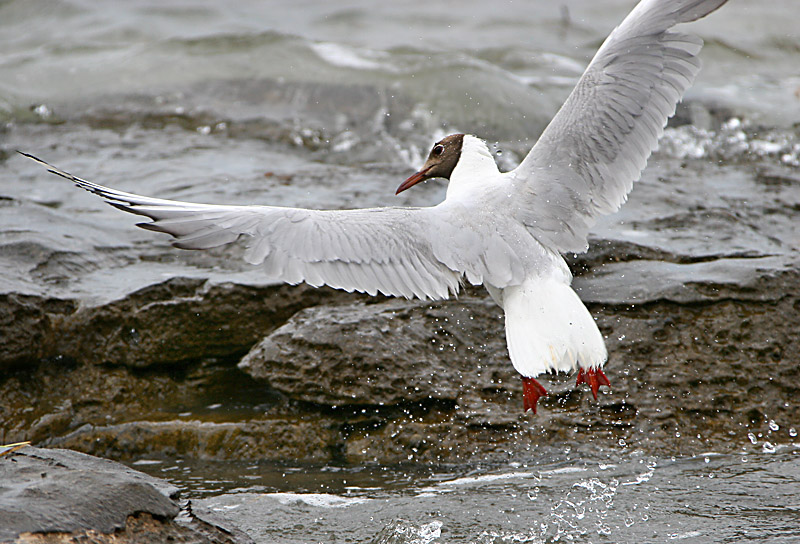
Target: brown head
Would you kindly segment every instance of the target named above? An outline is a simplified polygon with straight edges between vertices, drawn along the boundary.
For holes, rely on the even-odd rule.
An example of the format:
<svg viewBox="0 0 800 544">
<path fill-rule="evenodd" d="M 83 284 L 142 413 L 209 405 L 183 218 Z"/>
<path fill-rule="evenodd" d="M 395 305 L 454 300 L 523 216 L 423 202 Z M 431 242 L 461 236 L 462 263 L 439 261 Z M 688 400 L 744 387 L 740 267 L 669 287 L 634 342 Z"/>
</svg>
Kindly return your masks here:
<svg viewBox="0 0 800 544">
<path fill-rule="evenodd" d="M 425 163 L 421 169 L 406 180 L 397 188 L 396 195 L 420 182 L 432 178 L 443 178 L 449 180 L 452 173 L 461 156 L 464 134 L 455 134 L 445 137 L 434 145 Z"/>
</svg>

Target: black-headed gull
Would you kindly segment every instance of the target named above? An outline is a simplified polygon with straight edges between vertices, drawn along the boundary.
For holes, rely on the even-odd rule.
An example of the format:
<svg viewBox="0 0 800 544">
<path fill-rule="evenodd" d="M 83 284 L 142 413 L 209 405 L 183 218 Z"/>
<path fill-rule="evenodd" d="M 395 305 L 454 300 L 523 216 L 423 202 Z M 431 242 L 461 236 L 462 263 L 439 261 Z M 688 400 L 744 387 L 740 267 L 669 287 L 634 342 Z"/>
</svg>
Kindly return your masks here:
<svg viewBox="0 0 800 544">
<path fill-rule="evenodd" d="M 567 100 L 518 168 L 501 174 L 485 142 L 473 135 L 455 134 L 435 143 L 423 167 L 397 188 L 398 193 L 428 178 L 449 179 L 445 201 L 433 207 L 317 210 L 265 206 L 206 205 L 144 197 L 93 184 L 44 163 L 54 173 L 64 177 L 122 210 L 151 218 L 138 226 L 174 236 L 173 246 L 185 249 L 207 249 L 246 238 L 246 261 L 264 268 L 266 277 L 294 284 L 327 285 L 344 290 L 425 299 L 444 299 L 458 292 L 461 280 L 485 285 L 494 300 L 504 309 L 508 350 L 514 367 L 522 375 L 524 409 L 536 411 L 538 399 L 547 392 L 535 378 L 544 372 L 577 371 L 577 384 L 588 383 L 596 399 L 599 386 L 610 384 L 602 369 L 608 357 L 603 338 L 590 313 L 570 286 L 572 277 L 561 253 L 586 251 L 588 232 L 598 216 L 617 211 L 641 173 L 677 103 L 700 69 L 701 38 L 670 30 L 675 25 L 697 20 L 721 6 L 727 0 L 642 0 L 604 42 Z"/>
</svg>

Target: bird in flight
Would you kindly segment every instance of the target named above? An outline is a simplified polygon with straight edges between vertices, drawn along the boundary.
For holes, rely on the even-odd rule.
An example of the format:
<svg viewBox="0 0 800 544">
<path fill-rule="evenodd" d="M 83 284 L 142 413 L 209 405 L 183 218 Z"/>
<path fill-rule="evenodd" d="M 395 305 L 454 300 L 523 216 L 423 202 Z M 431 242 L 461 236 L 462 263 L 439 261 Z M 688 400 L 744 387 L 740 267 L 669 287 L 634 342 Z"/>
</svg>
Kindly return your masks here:
<svg viewBox="0 0 800 544">
<path fill-rule="evenodd" d="M 604 42 L 569 96 L 524 160 L 510 172 L 500 172 L 485 142 L 470 134 L 453 134 L 434 144 L 422 168 L 398 186 L 397 194 L 433 177 L 449 180 L 445 200 L 433 207 L 391 207 L 343 210 L 321 210 L 253 205 L 243 206 L 189 203 L 130 194 L 83 180 L 27 154 L 32 159 L 121 210 L 150 218 L 139 227 L 172 235 L 175 248 L 205 250 L 244 239 L 246 262 L 263 268 L 265 278 L 295 284 L 326 285 L 348 291 L 436 300 L 457 294 L 462 281 L 485 286 L 495 302 L 504 309 L 508 352 L 514 368 L 522 375 L 523 409 L 536 411 L 538 399 L 548 393 L 535 377 L 546 372 L 577 372 L 577 385 L 588 384 L 596 400 L 599 386 L 611 386 L 603 370 L 608 352 L 596 323 L 571 286 L 572 276 L 561 254 L 587 251 L 587 233 L 598 217 L 618 210 L 644 167 L 676 105 L 701 68 L 697 56 L 703 41 L 694 35 L 672 30 L 675 25 L 695 21 L 720 7 L 727 0 L 642 0 Z"/>
</svg>

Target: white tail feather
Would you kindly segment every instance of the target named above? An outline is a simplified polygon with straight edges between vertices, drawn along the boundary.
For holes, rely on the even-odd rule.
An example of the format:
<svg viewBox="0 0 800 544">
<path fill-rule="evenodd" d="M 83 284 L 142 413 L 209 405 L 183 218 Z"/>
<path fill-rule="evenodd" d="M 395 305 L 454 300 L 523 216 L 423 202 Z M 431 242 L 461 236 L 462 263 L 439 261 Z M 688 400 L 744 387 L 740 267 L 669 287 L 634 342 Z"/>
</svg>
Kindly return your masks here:
<svg viewBox="0 0 800 544">
<path fill-rule="evenodd" d="M 506 332 L 509 354 L 515 369 L 525 377 L 534 377 L 545 372 L 572 371 L 580 367 L 586 369 L 602 367 L 608 357 L 603 338 L 593 318 L 569 284 L 559 279 L 530 278 L 519 286 L 509 287 L 503 290 L 503 303 L 506 320 Z"/>
</svg>

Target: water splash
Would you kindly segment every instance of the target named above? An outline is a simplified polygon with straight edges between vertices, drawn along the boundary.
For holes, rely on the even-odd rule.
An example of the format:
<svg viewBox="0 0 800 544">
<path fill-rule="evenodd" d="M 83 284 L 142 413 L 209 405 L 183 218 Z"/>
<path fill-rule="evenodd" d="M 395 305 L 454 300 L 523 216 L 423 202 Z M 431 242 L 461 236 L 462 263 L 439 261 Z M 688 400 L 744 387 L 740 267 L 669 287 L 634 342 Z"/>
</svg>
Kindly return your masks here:
<svg viewBox="0 0 800 544">
<path fill-rule="evenodd" d="M 476 540 L 476 544 L 490 544 L 513 543 L 544 543 L 545 541 L 532 529 L 527 532 L 504 531 L 490 530 L 486 530 L 481 533 Z"/>
<path fill-rule="evenodd" d="M 438 539 L 441 535 L 441 530 L 443 523 L 440 521 L 434 521 L 420 525 L 416 525 L 404 519 L 397 519 L 385 527 L 376 537 L 371 544 L 428 544 Z"/>
<path fill-rule="evenodd" d="M 563 539 L 572 540 L 576 535 L 583 536 L 588 535 L 591 526 L 596 534 L 606 536 L 611 534 L 612 529 L 606 519 L 613 510 L 613 504 L 620 482 L 616 479 L 605 482 L 598 478 L 594 477 L 581 480 L 574 484 L 565 497 L 554 504 L 550 512 L 550 524 L 554 530 L 550 531 L 547 523 L 543 523 L 543 533 L 552 532 L 551 540 L 556 541 Z"/>
<path fill-rule="evenodd" d="M 737 117 L 732 117 L 726 121 L 716 130 L 709 130 L 690 125 L 684 125 L 677 127 L 668 127 L 659 143 L 659 153 L 681 159 L 697 159 L 704 158 L 727 161 L 772 158 L 783 165 L 792 166 L 800 166 L 800 136 L 794 128 L 773 128 L 763 129 Z"/>
</svg>

